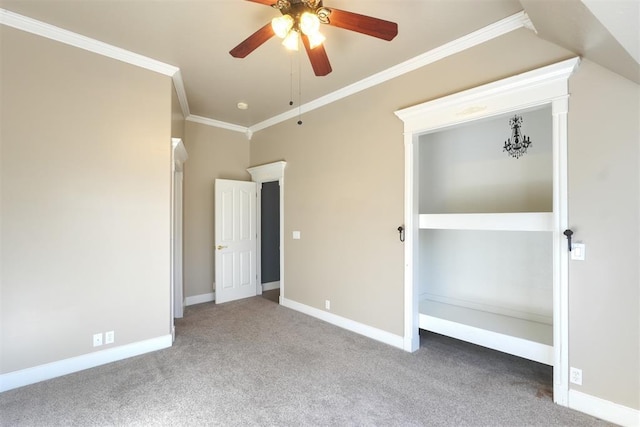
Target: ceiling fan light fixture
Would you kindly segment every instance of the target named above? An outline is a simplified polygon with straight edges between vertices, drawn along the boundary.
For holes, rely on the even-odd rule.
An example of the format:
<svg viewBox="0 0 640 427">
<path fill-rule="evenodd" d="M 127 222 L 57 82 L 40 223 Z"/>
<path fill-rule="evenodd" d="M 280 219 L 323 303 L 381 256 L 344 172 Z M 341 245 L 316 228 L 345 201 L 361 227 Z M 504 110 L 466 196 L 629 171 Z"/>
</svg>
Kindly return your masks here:
<svg viewBox="0 0 640 427">
<path fill-rule="evenodd" d="M 307 36 L 309 41 L 309 47 L 312 49 L 320 45 L 322 45 L 326 38 L 319 31 L 315 33 Z"/>
<path fill-rule="evenodd" d="M 313 13 L 309 12 L 305 12 L 300 15 L 299 22 L 299 27 L 302 32 L 306 35 L 310 37 L 316 34 L 319 34 L 320 21 L 317 15 Z"/>
<path fill-rule="evenodd" d="M 294 24 L 294 19 L 289 15 L 283 15 L 272 19 L 271 24 L 273 30 L 276 35 L 280 38 L 284 39 L 289 33 Z"/>
<path fill-rule="evenodd" d="M 397 23 L 377 18 L 343 10 L 324 7 L 323 0 L 247 0 L 255 3 L 259 3 L 277 9 L 282 16 L 272 20 L 261 27 L 229 52 L 234 58 L 244 58 L 271 38 L 277 36 L 283 39 L 282 44 L 289 50 L 298 51 L 301 44 L 303 45 L 316 76 L 325 76 L 332 72 L 331 65 L 323 45 L 324 37 L 319 31 L 320 23 L 389 41 L 395 38 L 399 32 Z"/>
<path fill-rule="evenodd" d="M 282 43 L 285 47 L 285 48 L 289 50 L 298 51 L 299 40 L 299 36 L 298 32 L 294 29 L 291 29 L 284 39 Z"/>
</svg>

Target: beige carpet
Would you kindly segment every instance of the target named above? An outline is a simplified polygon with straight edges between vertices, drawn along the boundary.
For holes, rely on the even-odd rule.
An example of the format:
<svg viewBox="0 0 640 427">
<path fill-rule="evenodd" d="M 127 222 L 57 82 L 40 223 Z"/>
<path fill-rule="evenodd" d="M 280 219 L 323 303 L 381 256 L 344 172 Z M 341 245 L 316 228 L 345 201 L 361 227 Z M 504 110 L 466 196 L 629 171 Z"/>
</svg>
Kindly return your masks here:
<svg viewBox="0 0 640 427">
<path fill-rule="evenodd" d="M 0 394 L 0 426 L 320 426 L 600 426 L 606 424 L 589 416 L 555 405 L 549 396 L 552 370 L 546 366 L 433 334 L 423 334 L 421 349 L 411 354 L 341 329 L 260 298 L 255 298 L 218 305 L 209 303 L 188 307 L 183 318 L 177 322 L 177 340 L 172 348 L 73 374 Z"/>
</svg>

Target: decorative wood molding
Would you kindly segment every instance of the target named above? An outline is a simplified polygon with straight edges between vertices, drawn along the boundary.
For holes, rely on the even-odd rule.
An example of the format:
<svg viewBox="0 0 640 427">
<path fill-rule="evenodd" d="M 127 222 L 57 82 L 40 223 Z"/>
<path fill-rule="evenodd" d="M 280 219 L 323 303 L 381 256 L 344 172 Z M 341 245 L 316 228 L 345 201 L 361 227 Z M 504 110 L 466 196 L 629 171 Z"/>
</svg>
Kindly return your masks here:
<svg viewBox="0 0 640 427">
<path fill-rule="evenodd" d="M 335 314 L 330 312 L 325 311 L 281 297 L 281 304 L 286 307 L 324 321 L 339 327 L 400 349 L 404 348 L 404 340 L 402 336 L 396 335 L 389 332 L 360 323 Z"/>
<path fill-rule="evenodd" d="M 190 116 L 190 111 L 189 107 L 186 93 L 180 69 L 178 69 L 172 77 L 173 84 L 180 104 L 183 115 L 185 119 Z"/>
<path fill-rule="evenodd" d="M 575 70 L 580 63 L 580 58 L 573 58 L 555 64 L 511 77 L 401 110 L 394 112 L 405 123 L 405 131 L 413 133 L 429 131 L 436 128 L 441 128 L 451 124 L 459 124 L 479 118 L 493 116 L 510 111 L 532 107 L 548 103 L 552 100 L 567 96 L 567 79 Z"/>
<path fill-rule="evenodd" d="M 553 212 L 529 213 L 482 213 L 460 214 L 419 214 L 419 229 L 445 229 L 468 230 L 493 230 L 516 231 L 553 231 L 554 227 Z"/>
<path fill-rule="evenodd" d="M 53 40 L 136 66 L 171 77 L 185 118 L 189 116 L 189 108 L 186 94 L 180 70 L 178 67 L 105 43 L 19 14 L 0 8 L 0 24 Z"/>
<path fill-rule="evenodd" d="M 451 321 L 440 316 L 432 316 L 420 313 L 420 323 L 424 325 L 426 330 L 458 339 L 478 345 L 521 357 L 548 365 L 553 366 L 554 354 L 553 346 L 520 337 L 505 334 L 482 328 L 472 326 L 459 322 Z M 471 313 L 476 310 L 470 310 Z"/>
<path fill-rule="evenodd" d="M 5 25 L 53 40 L 130 64 L 172 77 L 180 69 L 172 65 L 108 44 L 49 24 L 24 16 L 8 11 L 4 9 L 0 9 L 0 23 Z"/>
<path fill-rule="evenodd" d="M 247 169 L 251 176 L 253 181 L 258 183 L 274 181 L 278 181 L 283 178 L 284 174 L 284 170 L 287 164 L 284 160 L 271 163 L 267 164 L 253 167 Z"/>
<path fill-rule="evenodd" d="M 593 416 L 612 423 L 627 427 L 636 427 L 640 426 L 640 410 L 628 407 L 578 391 L 574 389 L 569 389 L 569 406 L 570 408 Z"/>
<path fill-rule="evenodd" d="M 215 292 L 210 292 L 212 293 L 209 293 L 186 297 L 185 302 L 186 306 L 215 301 Z M 215 284 L 214 287 L 215 289 Z"/>
<path fill-rule="evenodd" d="M 188 154 L 181 138 L 172 138 L 172 142 L 174 161 L 177 171 L 181 171 L 183 164 L 188 158 Z"/>
<path fill-rule="evenodd" d="M 209 126 L 225 129 L 246 134 L 248 139 L 251 139 L 252 132 L 246 127 L 233 124 L 212 119 L 196 115 L 191 114 L 185 118 L 189 121 Z"/>
<path fill-rule="evenodd" d="M 163 336 L 94 352 L 83 355 L 62 360 L 25 369 L 0 375 L 0 393 L 9 390 L 43 381 L 128 358 L 171 347 L 172 343 L 172 335 L 168 334 Z"/>
<path fill-rule="evenodd" d="M 284 173 L 286 165 L 286 161 L 278 161 L 271 163 L 252 167 L 247 169 L 251 176 L 253 181 L 257 184 L 257 231 L 258 238 L 257 245 L 257 277 L 262 277 L 261 258 L 262 260 L 261 248 L 262 230 L 261 226 L 262 204 L 262 183 L 276 181 L 279 183 L 279 229 L 280 227 L 279 239 L 280 251 L 279 262 L 280 282 L 279 280 L 280 296 L 280 305 L 284 299 L 285 285 L 285 273 L 284 269 L 285 255 L 284 222 L 284 199 L 285 195 L 284 178 Z M 259 283 L 256 290 L 258 295 L 262 295 L 263 287 Z"/>
<path fill-rule="evenodd" d="M 263 291 L 267 291 L 271 290 L 280 289 L 280 281 L 273 281 L 275 282 L 262 283 L 262 287 Z"/>
</svg>

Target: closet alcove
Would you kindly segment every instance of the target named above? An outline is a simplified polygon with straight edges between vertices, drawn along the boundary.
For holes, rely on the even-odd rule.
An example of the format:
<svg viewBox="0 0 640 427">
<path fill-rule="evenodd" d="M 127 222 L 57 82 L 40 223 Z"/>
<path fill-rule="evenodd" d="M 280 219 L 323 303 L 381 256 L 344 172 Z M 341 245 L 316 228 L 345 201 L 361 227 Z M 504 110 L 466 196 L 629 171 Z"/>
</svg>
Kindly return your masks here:
<svg viewBox="0 0 640 427">
<path fill-rule="evenodd" d="M 553 366 L 553 180 L 552 123 L 551 107 L 547 104 L 530 110 L 513 112 L 421 135 L 418 141 L 419 268 L 418 279 L 419 328 L 465 340 Z M 503 150 L 503 144 L 511 136 L 510 119 L 515 116 L 522 117 L 522 132 L 532 143 L 520 158 L 514 158 Z"/>
<path fill-rule="evenodd" d="M 398 111 L 396 115 L 404 122 L 405 164 L 405 281 L 404 346 L 407 351 L 416 351 L 420 344 L 419 329 L 428 330 L 553 366 L 554 402 L 568 405 L 568 245 L 562 233 L 567 227 L 567 143 L 568 79 L 580 62 L 575 58 Z M 521 132 L 532 140 L 526 153 L 516 159 L 503 150 L 505 141 L 513 137 L 510 118 L 522 116 Z"/>
</svg>

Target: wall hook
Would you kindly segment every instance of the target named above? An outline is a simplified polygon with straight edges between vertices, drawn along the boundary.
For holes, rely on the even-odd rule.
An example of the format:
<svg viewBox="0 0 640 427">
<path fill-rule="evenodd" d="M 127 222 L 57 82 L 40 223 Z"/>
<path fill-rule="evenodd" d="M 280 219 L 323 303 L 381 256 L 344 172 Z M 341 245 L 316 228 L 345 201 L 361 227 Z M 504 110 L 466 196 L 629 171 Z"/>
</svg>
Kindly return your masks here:
<svg viewBox="0 0 640 427">
<path fill-rule="evenodd" d="M 405 241 L 404 231 L 404 227 L 403 226 L 399 226 L 397 230 L 398 230 L 399 234 L 400 241 L 403 242 Z"/>
<path fill-rule="evenodd" d="M 573 231 L 570 229 L 566 229 L 563 234 L 567 237 L 568 247 L 568 251 L 571 252 L 572 248 L 572 239 Z"/>
</svg>

